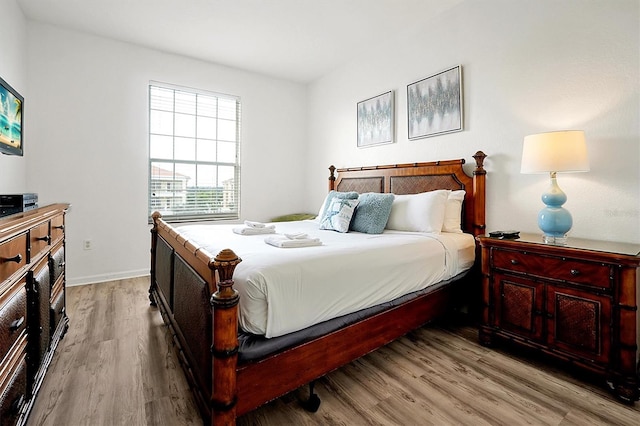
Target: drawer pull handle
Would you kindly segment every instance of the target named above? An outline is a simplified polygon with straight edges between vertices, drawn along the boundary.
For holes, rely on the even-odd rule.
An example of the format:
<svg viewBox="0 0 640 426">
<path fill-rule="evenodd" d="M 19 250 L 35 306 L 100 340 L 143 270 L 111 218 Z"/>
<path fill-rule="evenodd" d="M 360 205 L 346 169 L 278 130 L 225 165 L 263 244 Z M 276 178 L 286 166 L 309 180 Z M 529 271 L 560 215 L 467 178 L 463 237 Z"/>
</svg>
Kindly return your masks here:
<svg viewBox="0 0 640 426">
<path fill-rule="evenodd" d="M 15 256 L 11 258 L 2 258 L 0 263 L 5 262 L 10 262 L 21 263 L 22 261 L 22 256 L 20 253 Z"/>
<path fill-rule="evenodd" d="M 575 277 L 576 276 L 580 275 L 580 271 L 576 269 L 571 269 L 570 272 L 571 275 Z"/>
<path fill-rule="evenodd" d="M 40 237 L 35 238 L 36 241 L 44 241 L 48 243 L 50 243 L 51 239 L 51 237 L 47 235 L 46 236 Z"/>
<path fill-rule="evenodd" d="M 54 229 L 57 229 L 64 230 L 64 225 L 61 225 L 57 226 L 53 226 Z"/>
<path fill-rule="evenodd" d="M 515 259 L 511 259 L 510 262 L 513 265 L 517 265 L 519 262 Z"/>
<path fill-rule="evenodd" d="M 14 332 L 20 328 L 24 322 L 24 316 L 23 316 L 20 318 L 15 320 L 10 324 L 9 329 L 12 332 Z"/>
</svg>

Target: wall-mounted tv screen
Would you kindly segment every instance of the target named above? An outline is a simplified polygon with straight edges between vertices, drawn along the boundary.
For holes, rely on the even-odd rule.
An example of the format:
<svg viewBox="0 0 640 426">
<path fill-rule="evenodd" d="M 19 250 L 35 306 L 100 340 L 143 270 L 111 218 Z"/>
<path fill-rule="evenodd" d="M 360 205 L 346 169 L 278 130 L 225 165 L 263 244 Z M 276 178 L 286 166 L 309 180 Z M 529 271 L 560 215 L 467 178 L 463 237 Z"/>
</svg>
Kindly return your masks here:
<svg viewBox="0 0 640 426">
<path fill-rule="evenodd" d="M 23 155 L 23 110 L 24 98 L 0 77 L 0 152 L 4 154 L 15 155 Z"/>
</svg>

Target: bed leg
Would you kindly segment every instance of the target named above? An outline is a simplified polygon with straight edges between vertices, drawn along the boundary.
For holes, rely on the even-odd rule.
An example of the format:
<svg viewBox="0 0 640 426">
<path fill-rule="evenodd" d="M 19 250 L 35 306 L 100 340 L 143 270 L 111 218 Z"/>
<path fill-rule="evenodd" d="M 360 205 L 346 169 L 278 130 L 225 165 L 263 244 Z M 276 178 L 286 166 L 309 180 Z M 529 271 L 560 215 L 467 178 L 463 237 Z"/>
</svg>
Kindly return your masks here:
<svg viewBox="0 0 640 426">
<path fill-rule="evenodd" d="M 305 410 L 315 413 L 318 409 L 321 403 L 319 396 L 314 392 L 315 381 L 309 382 L 309 396 L 308 400 L 303 403 Z"/>
</svg>

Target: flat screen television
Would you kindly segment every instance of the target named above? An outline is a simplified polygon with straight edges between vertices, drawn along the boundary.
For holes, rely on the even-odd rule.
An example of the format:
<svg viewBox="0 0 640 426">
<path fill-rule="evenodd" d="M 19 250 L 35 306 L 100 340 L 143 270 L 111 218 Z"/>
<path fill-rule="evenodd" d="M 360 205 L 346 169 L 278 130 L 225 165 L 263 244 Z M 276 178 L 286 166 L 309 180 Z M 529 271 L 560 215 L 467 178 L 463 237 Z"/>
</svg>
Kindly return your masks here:
<svg viewBox="0 0 640 426">
<path fill-rule="evenodd" d="M 23 112 L 24 98 L 4 80 L 0 77 L 0 153 L 11 155 L 23 156 Z"/>
</svg>

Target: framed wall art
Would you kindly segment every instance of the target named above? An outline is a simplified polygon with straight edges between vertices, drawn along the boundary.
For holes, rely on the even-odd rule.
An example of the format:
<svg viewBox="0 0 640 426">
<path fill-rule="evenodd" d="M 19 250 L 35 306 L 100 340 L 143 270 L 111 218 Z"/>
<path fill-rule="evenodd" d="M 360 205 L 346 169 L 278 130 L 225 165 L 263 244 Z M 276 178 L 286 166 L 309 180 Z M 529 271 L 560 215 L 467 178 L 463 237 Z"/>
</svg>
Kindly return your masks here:
<svg viewBox="0 0 640 426">
<path fill-rule="evenodd" d="M 408 138 L 412 140 L 463 130 L 462 83 L 461 67 L 459 65 L 408 85 L 407 92 Z"/>
<path fill-rule="evenodd" d="M 24 98 L 4 80 L 0 77 L 0 153 L 10 155 L 14 155 L 23 156 L 23 110 Z"/>
<path fill-rule="evenodd" d="M 394 91 L 390 91 L 357 103 L 357 147 L 364 147 L 392 143 L 394 142 Z"/>
</svg>

